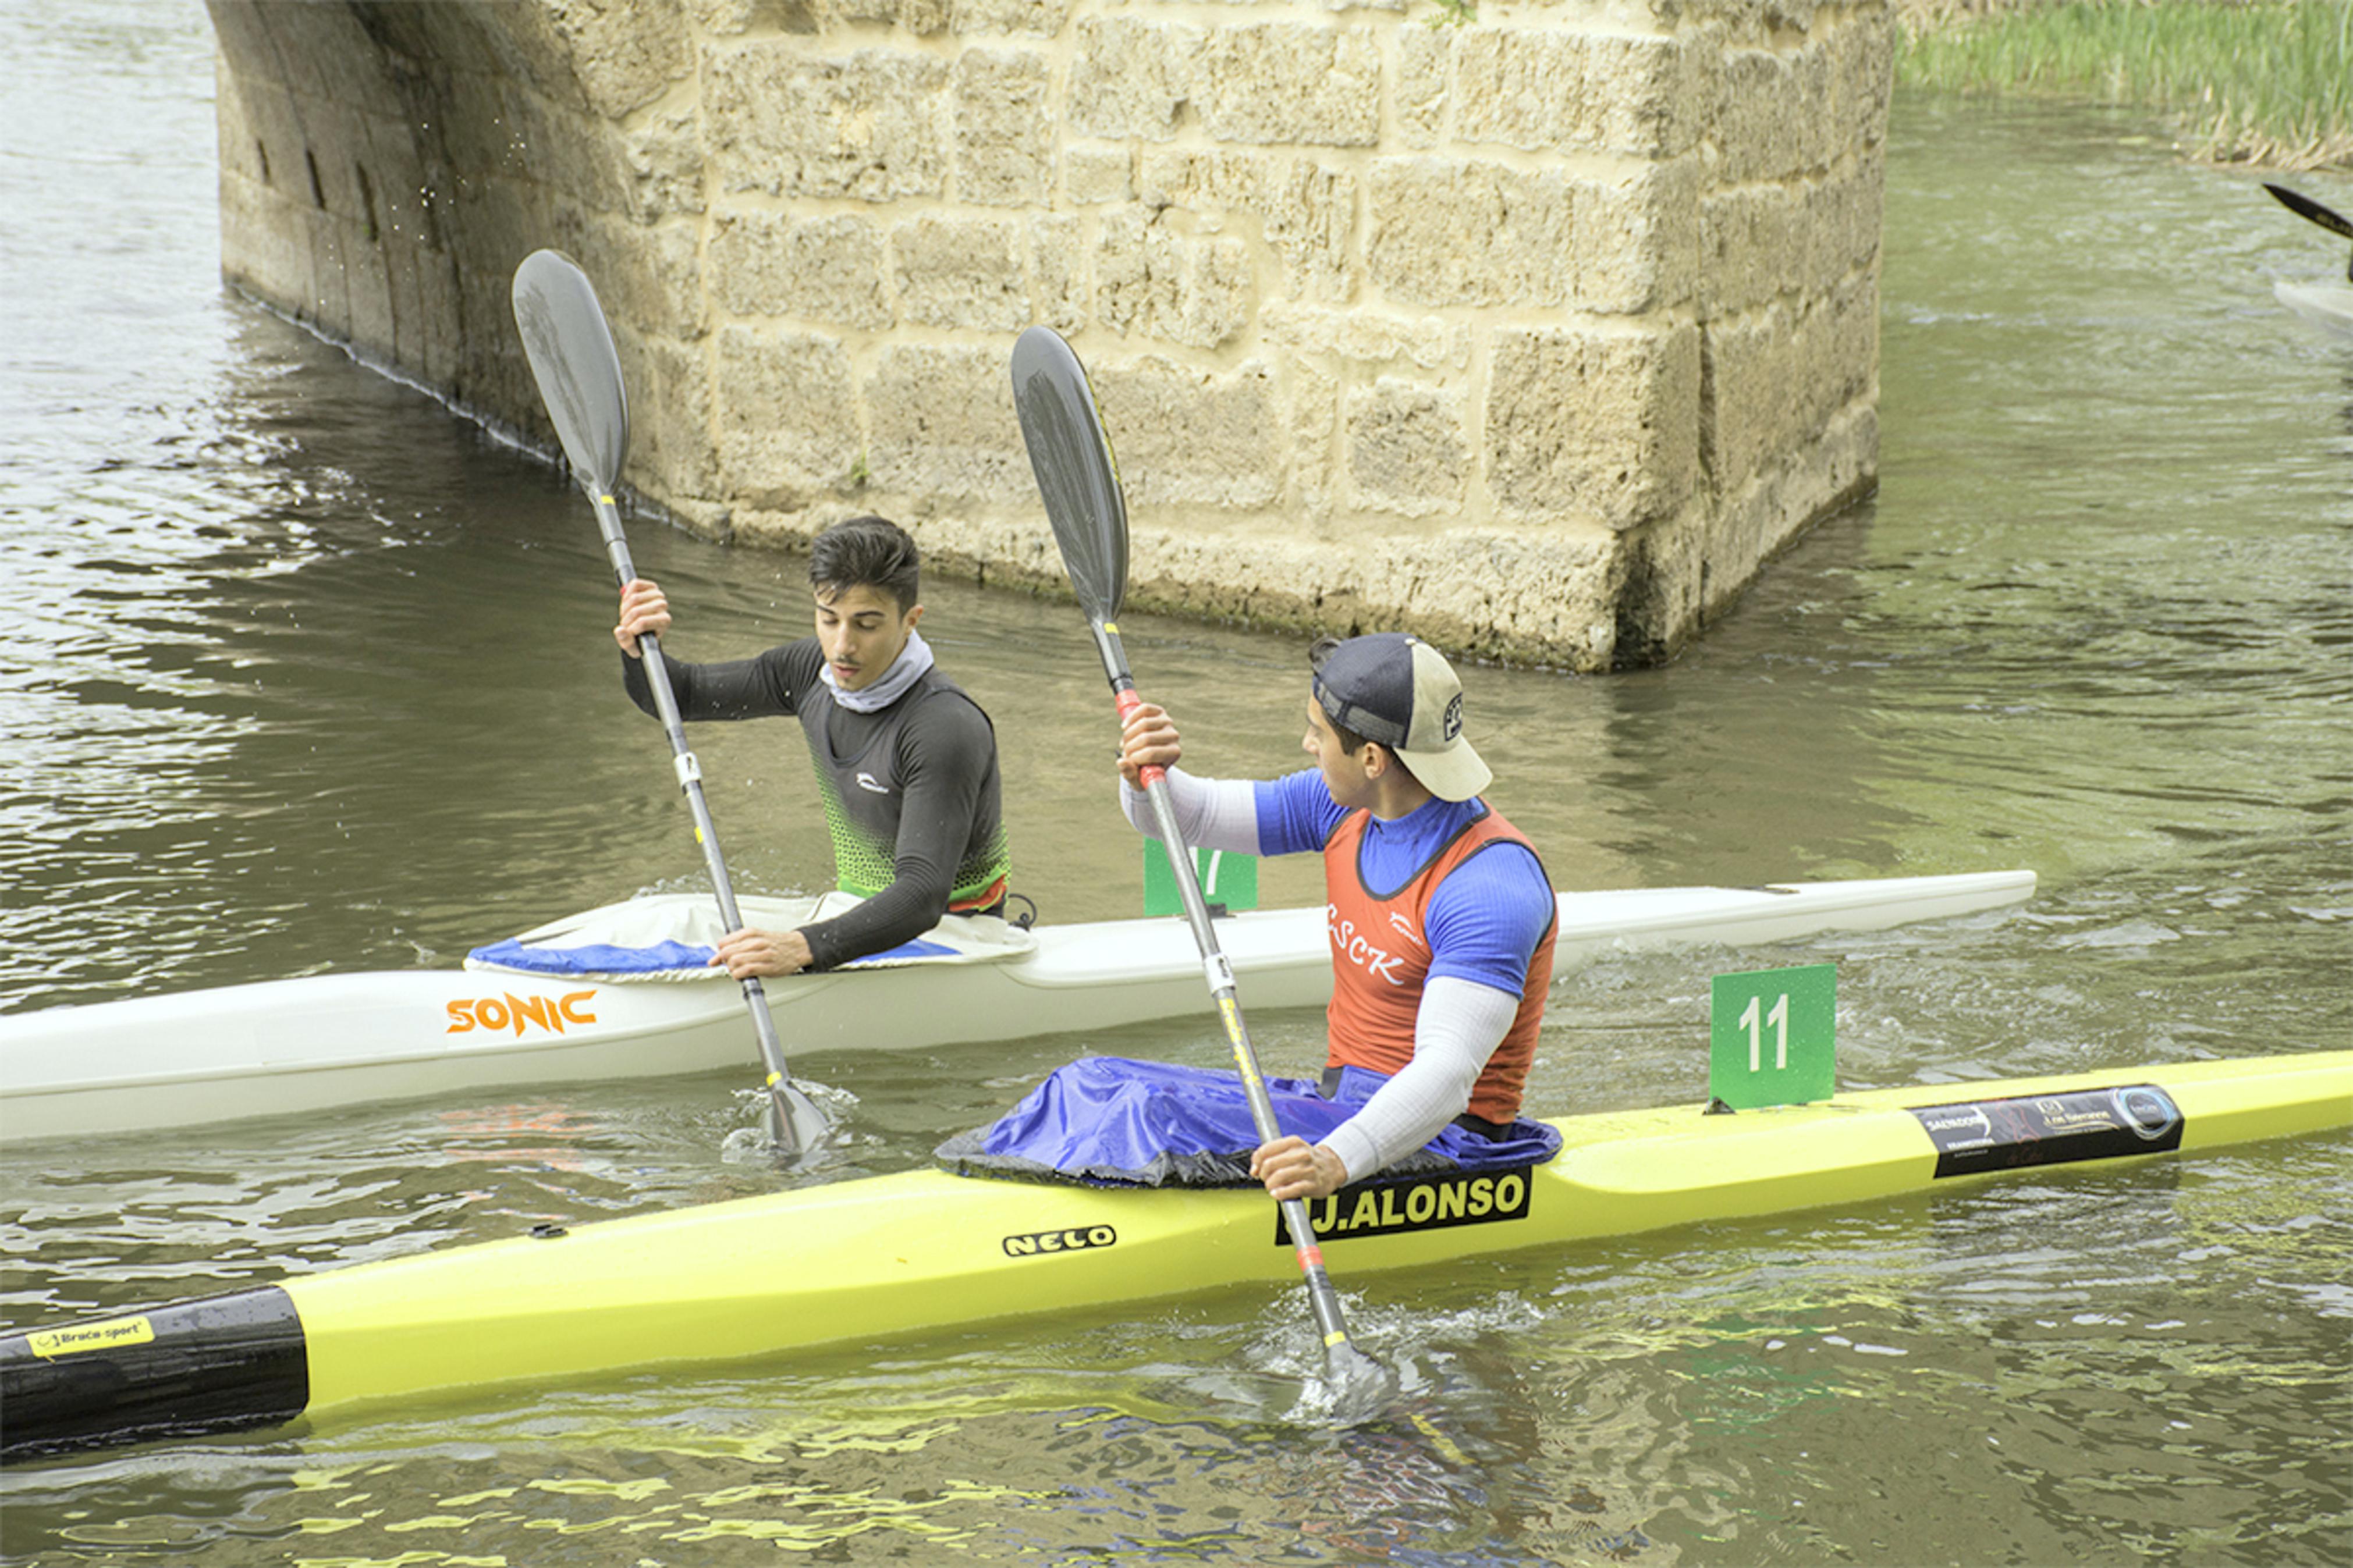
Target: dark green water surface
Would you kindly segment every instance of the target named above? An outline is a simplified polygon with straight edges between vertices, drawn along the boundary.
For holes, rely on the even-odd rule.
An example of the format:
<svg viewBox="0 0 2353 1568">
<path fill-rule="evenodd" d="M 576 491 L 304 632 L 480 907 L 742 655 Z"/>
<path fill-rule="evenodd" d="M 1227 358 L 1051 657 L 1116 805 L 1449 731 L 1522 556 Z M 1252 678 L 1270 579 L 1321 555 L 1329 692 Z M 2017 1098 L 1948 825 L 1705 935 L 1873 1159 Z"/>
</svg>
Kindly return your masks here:
<svg viewBox="0 0 2353 1568">
<path fill-rule="evenodd" d="M 1416 1563 L 2339 1563 L 2353 1559 L 2353 1163 L 2337 1137 L 2120 1170 L 2062 1172 L 1915 1199 L 1341 1284 L 1362 1342 L 1403 1370 L 1441 1437 L 1293 1422 L 1318 1350 L 1292 1293 L 1181 1299 L 1131 1313 L 1009 1324 L 703 1375 L 646 1375 L 16 1468 L 0 1476 L 0 1557 L 27 1564 Z M 2343 247 L 2274 207 L 2248 175 L 2181 164 L 2141 120 L 2090 110 L 1935 100 L 1898 102 L 1888 163 L 1879 496 L 1816 529 L 1673 667 L 1604 679 L 1472 669 L 1469 709 L 1503 807 L 1539 840 L 1557 884 L 1605 888 L 2033 868 L 2042 891 L 2017 911 L 1773 950 L 1618 956 L 1558 982 L 1530 1100 L 1545 1111 L 1647 1105 L 1701 1093 L 1709 975 L 1779 962 L 1839 964 L 1841 1081 L 1860 1088 L 2352 1044 L 2353 353 L 2275 307 L 2270 280 L 2341 274 Z M 197 6 L 110 3 L 0 9 L 12 86 L 0 119 L 0 1008 L 14 1011 L 334 970 L 454 965 L 469 947 L 638 889 L 697 887 L 698 863 L 659 734 L 619 695 L 607 575 L 586 506 L 559 476 L 219 287 L 208 27 Z M 794 1179 L 721 1157 L 746 1071 L 0 1152 L 0 1321 L 21 1328 L 451 1243 L 772 1188 Z M 1057 921 L 1134 913 L 1140 861 L 1113 809 L 1106 694 L 1071 605 L 938 582 L 925 595 L 941 657 L 1000 719 L 1018 886 Z M 1221 1061 L 1207 1018 L 1104 1036 L 799 1061 L 847 1129 L 816 1181 L 913 1166 L 1082 1049 Z M 1186 717 L 1201 772 L 1271 772 L 1295 760 L 1303 647 L 1290 636 L 1131 619 L 1129 647 L 1145 689 Z M 766 724 L 698 737 L 719 824 L 747 890 L 814 889 L 830 864 L 797 730 Z M 638 519 L 632 543 L 680 606 L 679 652 L 725 658 L 801 629 L 800 562 L 711 546 Z M 1272 1071 L 1319 1058 L 1315 1016 L 1252 1017 Z M 1267 868 L 1270 902 L 1314 900 L 1315 867 Z M 2353 211 L 2353 181 L 2308 179 L 2313 195 Z"/>
</svg>

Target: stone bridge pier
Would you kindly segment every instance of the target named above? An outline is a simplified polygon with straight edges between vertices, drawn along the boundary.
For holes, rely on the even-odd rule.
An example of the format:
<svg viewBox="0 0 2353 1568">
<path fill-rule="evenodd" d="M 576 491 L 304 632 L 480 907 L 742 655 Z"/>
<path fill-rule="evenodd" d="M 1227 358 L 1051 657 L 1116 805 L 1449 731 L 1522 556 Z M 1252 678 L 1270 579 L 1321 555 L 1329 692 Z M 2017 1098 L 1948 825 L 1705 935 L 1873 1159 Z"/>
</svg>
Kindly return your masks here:
<svg viewBox="0 0 2353 1568">
<path fill-rule="evenodd" d="M 942 569 L 996 583 L 1061 583 L 1012 409 L 1007 363 L 1015 335 L 1040 321 L 1068 335 L 1091 369 L 1129 489 L 1133 605 L 1324 631 L 1408 627 L 1458 653 L 1590 671 L 1668 658 L 1807 523 L 1869 489 L 1876 466 L 1877 271 L 1893 36 L 1884 0 L 1487 0 L 1462 20 L 1422 0 L 207 0 L 217 35 L 223 267 L 231 282 L 490 421 L 548 437 L 507 303 L 516 263 L 543 245 L 573 254 L 597 284 L 621 348 L 636 426 L 628 484 L 691 528 L 748 543 L 795 544 L 837 518 L 876 510 L 905 522 Z"/>
</svg>

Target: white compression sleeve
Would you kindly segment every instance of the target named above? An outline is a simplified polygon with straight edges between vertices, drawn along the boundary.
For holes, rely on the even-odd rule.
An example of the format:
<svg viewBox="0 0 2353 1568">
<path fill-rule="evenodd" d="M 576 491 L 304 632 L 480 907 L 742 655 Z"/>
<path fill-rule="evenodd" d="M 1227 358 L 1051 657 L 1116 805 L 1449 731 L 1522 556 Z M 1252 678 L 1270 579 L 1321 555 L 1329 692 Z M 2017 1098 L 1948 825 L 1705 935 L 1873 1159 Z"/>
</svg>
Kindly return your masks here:
<svg viewBox="0 0 2353 1568">
<path fill-rule="evenodd" d="M 1345 1165 L 1349 1182 L 1360 1181 L 1425 1143 L 1468 1107 L 1472 1087 L 1515 1017 L 1521 999 L 1515 994 L 1456 976 L 1441 976 L 1428 982 L 1417 1016 L 1414 1058 L 1359 1110 L 1322 1142 Z"/>
<path fill-rule="evenodd" d="M 1165 775 L 1177 823 L 1188 847 L 1253 855 L 1260 851 L 1254 783 L 1196 778 L 1179 768 L 1170 768 Z M 1133 826 L 1148 836 L 1157 836 L 1146 794 L 1129 785 L 1124 777 L 1120 781 L 1122 807 Z"/>
</svg>

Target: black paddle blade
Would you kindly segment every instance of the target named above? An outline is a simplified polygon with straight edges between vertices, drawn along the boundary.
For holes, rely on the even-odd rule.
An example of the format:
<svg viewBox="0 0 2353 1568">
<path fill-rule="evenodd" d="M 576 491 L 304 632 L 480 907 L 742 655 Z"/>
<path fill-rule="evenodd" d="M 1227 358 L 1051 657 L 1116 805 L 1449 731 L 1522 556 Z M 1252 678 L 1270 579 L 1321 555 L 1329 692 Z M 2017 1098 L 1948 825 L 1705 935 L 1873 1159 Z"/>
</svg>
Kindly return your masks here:
<svg viewBox="0 0 2353 1568">
<path fill-rule="evenodd" d="M 1127 521 L 1114 456 L 1082 366 L 1065 341 L 1050 329 L 1036 325 L 1020 333 L 1010 358 L 1015 403 L 1032 468 L 1072 587 L 1090 619 L 1101 624 L 1115 620 L 1123 602 L 1127 573 Z"/>
<path fill-rule="evenodd" d="M 2328 231 L 2344 237 L 2353 238 L 2353 220 L 2310 198 L 2277 184 L 2265 183 L 2264 188 L 2287 208 Z"/>
<path fill-rule="evenodd" d="M 595 496 L 610 494 L 623 468 L 628 444 L 628 415 L 620 363 L 609 327 L 587 276 L 570 258 L 550 248 L 529 255 L 517 269 L 512 285 L 513 310 L 531 368 L 575 478 Z"/>
</svg>

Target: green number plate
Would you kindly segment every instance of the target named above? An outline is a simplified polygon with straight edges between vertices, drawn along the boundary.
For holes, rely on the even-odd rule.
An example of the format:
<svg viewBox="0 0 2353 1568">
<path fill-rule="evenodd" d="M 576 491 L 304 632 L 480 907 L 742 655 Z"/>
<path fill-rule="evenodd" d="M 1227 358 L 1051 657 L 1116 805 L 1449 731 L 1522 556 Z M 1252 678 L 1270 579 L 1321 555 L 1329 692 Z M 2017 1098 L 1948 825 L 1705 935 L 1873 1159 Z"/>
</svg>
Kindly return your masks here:
<svg viewBox="0 0 2353 1568">
<path fill-rule="evenodd" d="M 1828 1099 L 1834 1091 L 1835 967 L 1826 964 L 1715 976 L 1712 988 L 1709 1093 L 1736 1110 Z"/>
<path fill-rule="evenodd" d="M 1237 853 L 1196 848 L 1192 851 L 1205 901 L 1232 913 L 1258 908 L 1257 858 Z M 1145 838 L 1145 915 L 1182 913 L 1183 906 L 1173 868 L 1163 845 L 1157 838 Z"/>
</svg>

